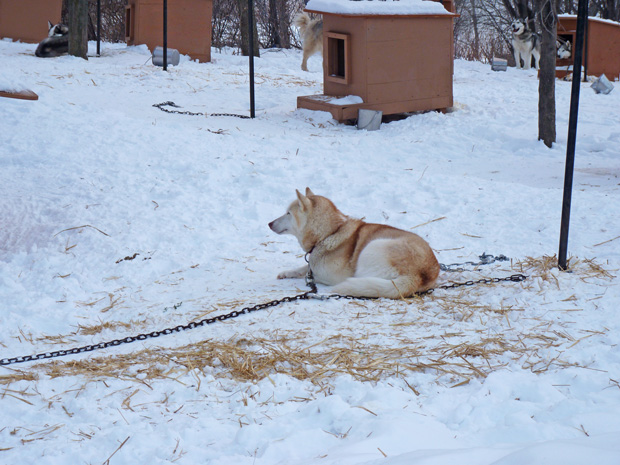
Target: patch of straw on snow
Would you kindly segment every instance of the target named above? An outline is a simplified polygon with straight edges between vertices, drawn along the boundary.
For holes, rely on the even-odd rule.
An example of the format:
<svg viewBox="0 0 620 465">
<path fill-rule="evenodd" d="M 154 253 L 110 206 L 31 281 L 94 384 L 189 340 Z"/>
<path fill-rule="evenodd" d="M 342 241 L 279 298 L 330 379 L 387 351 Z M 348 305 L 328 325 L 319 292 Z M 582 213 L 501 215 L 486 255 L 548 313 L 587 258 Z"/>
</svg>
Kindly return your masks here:
<svg viewBox="0 0 620 465">
<path fill-rule="evenodd" d="M 303 303 L 314 306 L 310 322 L 306 322 L 303 312 L 285 310 L 276 326 L 255 331 L 252 338 L 238 335 L 225 340 L 210 339 L 176 348 L 153 347 L 126 354 L 98 356 L 79 360 L 60 360 L 32 366 L 27 373 L 18 371 L 0 378 L 0 383 L 7 384 L 28 379 L 25 374 L 35 372 L 52 377 L 78 376 L 90 381 L 117 378 L 147 385 L 159 379 L 173 379 L 184 385 L 200 383 L 201 374 L 243 381 L 255 381 L 280 373 L 321 385 L 337 375 L 347 374 L 360 381 L 376 381 L 394 376 L 405 377 L 414 372 L 432 373 L 444 382 L 459 386 L 473 378 L 484 378 L 494 371 L 520 368 L 538 372 L 577 365 L 562 358 L 566 352 L 590 337 L 603 335 L 607 328 L 581 328 L 568 321 L 556 318 L 557 312 L 582 311 L 576 304 L 587 305 L 587 297 L 568 295 L 572 286 L 567 285 L 566 298 L 553 302 L 553 308 L 537 295 L 546 290 L 533 287 L 534 277 L 559 290 L 564 279 L 610 281 L 616 276 L 593 260 L 570 260 L 571 274 L 565 275 L 558 271 L 555 257 L 527 258 L 512 265 L 513 270 L 529 275 L 530 279 L 520 284 L 504 283 L 454 289 L 404 300 L 392 300 Z M 144 322 L 104 322 L 92 327 L 79 326 L 82 334 L 96 334 L 105 329 L 137 330 Z M 490 289 L 508 285 L 521 286 L 517 296 L 499 299 Z M 227 301 L 211 305 L 210 313 L 248 305 L 245 301 Z M 321 327 L 316 327 L 316 315 L 326 316 Z M 489 293 L 497 298 L 492 304 L 484 300 Z M 260 318 L 258 313 L 248 318 Z"/>
<path fill-rule="evenodd" d="M 541 278 L 545 281 L 554 282 L 559 288 L 559 283 L 556 276 L 558 272 L 558 260 L 556 255 L 535 258 L 527 257 L 523 260 L 518 261 L 513 264 L 513 268 L 523 273 L 527 273 Z M 611 273 L 618 270 L 607 270 L 593 259 L 579 259 L 571 256 L 567 261 L 568 272 L 577 274 L 583 280 L 594 278 L 610 280 L 617 277 Z"/>
</svg>

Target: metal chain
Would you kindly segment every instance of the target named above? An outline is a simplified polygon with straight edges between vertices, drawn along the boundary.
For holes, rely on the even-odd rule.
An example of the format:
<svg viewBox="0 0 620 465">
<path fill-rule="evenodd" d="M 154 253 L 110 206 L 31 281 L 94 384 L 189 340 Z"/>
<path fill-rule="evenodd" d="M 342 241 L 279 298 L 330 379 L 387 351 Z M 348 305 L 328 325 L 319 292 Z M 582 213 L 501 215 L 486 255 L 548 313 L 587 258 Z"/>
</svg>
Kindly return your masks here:
<svg viewBox="0 0 620 465">
<path fill-rule="evenodd" d="M 500 278 L 484 278 L 477 280 L 470 280 L 465 282 L 457 283 L 452 283 L 438 286 L 434 288 L 418 293 L 417 295 L 428 295 L 432 294 L 435 290 L 440 289 L 451 289 L 468 286 L 472 286 L 478 284 L 491 284 L 503 282 L 521 282 L 527 279 L 527 276 L 522 274 L 514 274 L 509 276 Z"/>
<path fill-rule="evenodd" d="M 484 278 L 477 280 L 471 280 L 464 282 L 453 283 L 437 286 L 428 290 L 415 293 L 414 296 L 422 296 L 429 295 L 439 289 L 453 289 L 468 286 L 473 286 L 477 284 L 491 284 L 503 282 L 521 282 L 528 278 L 527 276 L 522 274 L 515 274 L 510 276 L 499 278 Z M 364 297 L 349 295 L 344 295 L 336 294 L 326 295 L 312 294 L 307 297 L 311 299 L 322 300 L 340 299 L 359 300 L 377 300 L 377 297 Z"/>
<path fill-rule="evenodd" d="M 173 114 L 178 114 L 194 116 L 212 116 L 235 117 L 245 119 L 250 119 L 250 116 L 237 114 L 227 113 L 215 113 L 211 114 L 205 113 L 200 113 L 187 111 L 171 110 L 163 107 L 169 106 L 176 108 L 183 108 L 171 101 L 167 101 L 157 104 L 153 104 L 153 107 L 159 108 L 162 111 Z"/>
<path fill-rule="evenodd" d="M 471 271 L 461 267 L 465 265 L 475 266 L 474 267 L 492 264 L 497 261 L 507 261 L 510 259 L 504 255 L 495 256 L 490 254 L 483 253 L 483 254 L 479 256 L 480 262 L 473 262 L 469 261 L 461 263 L 444 264 L 440 264 L 441 271 L 454 272 Z"/>
<path fill-rule="evenodd" d="M 294 296 L 290 296 L 234 311 L 229 313 L 178 326 L 151 332 L 86 346 L 31 355 L 0 359 L 0 366 L 60 357 L 73 354 L 78 354 L 148 339 L 196 328 L 223 321 L 260 310 L 277 306 L 283 303 L 292 302 L 299 300 L 320 299 L 318 300 L 339 299 L 374 300 L 378 298 L 335 294 L 322 296 L 317 294 L 317 288 L 310 268 L 306 276 L 306 284 L 310 287 L 309 291 Z M 519 273 L 511 276 L 502 278 L 488 278 L 472 281 L 442 285 L 416 294 L 420 296 L 429 295 L 437 289 L 450 289 L 478 284 L 489 284 L 503 282 L 521 282 L 528 277 Z"/>
<path fill-rule="evenodd" d="M 233 311 L 229 313 L 178 326 L 152 332 L 96 344 L 83 346 L 82 347 L 43 353 L 32 355 L 0 359 L 0 366 L 4 366 L 13 364 L 52 358 L 60 357 L 72 354 L 77 354 L 120 345 L 162 336 L 207 325 L 237 317 L 241 315 L 250 313 L 279 305 L 283 303 L 309 299 L 311 294 L 317 291 L 316 286 L 308 291 L 294 296 L 288 296 L 280 299 Z"/>
</svg>

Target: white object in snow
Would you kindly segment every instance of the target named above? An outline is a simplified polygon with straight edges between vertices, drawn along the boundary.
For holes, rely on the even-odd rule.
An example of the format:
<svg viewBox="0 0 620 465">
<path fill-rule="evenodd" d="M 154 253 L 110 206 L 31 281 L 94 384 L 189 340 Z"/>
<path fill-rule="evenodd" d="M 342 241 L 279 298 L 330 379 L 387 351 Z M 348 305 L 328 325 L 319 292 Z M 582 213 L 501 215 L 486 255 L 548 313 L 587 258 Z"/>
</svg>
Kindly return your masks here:
<svg viewBox="0 0 620 465">
<path fill-rule="evenodd" d="M 613 85 L 603 73 L 590 87 L 597 93 L 609 94 L 613 89 Z"/>
<path fill-rule="evenodd" d="M 153 50 L 152 60 L 153 64 L 157 66 L 163 66 L 164 62 L 163 55 L 164 50 L 163 47 L 158 46 Z M 179 64 L 180 56 L 179 52 L 175 49 L 167 48 L 167 65 L 171 65 L 175 66 Z"/>
<path fill-rule="evenodd" d="M 378 111 L 365 109 L 358 109 L 358 116 L 357 129 L 365 129 L 369 131 L 379 130 L 382 120 L 382 111 Z"/>
</svg>

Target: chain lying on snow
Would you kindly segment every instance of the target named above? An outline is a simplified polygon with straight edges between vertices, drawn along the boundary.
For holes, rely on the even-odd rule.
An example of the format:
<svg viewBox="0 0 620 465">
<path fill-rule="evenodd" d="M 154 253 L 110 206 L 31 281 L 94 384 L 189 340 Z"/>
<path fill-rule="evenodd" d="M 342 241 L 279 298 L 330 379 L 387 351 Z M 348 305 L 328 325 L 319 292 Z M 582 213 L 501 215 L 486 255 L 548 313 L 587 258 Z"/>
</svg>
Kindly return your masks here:
<svg viewBox="0 0 620 465">
<path fill-rule="evenodd" d="M 513 275 L 501 278 L 484 278 L 477 280 L 469 280 L 465 282 L 453 283 L 437 286 L 428 290 L 415 293 L 415 296 L 423 296 L 432 294 L 435 290 L 442 289 L 451 289 L 479 284 L 492 284 L 502 282 L 523 282 L 528 276 L 521 274 L 515 274 Z M 379 298 L 373 297 L 364 297 L 349 295 L 332 294 L 330 295 L 322 295 L 310 292 L 308 298 L 319 300 L 341 299 L 358 300 L 376 300 Z M 306 276 L 306 284 L 309 286 L 316 286 L 312 272 L 309 270 Z"/>
<path fill-rule="evenodd" d="M 153 107 L 159 108 L 162 111 L 169 113 L 176 114 L 180 114 L 194 116 L 214 116 L 235 117 L 245 119 L 250 119 L 250 116 L 237 114 L 227 113 L 213 113 L 213 114 L 194 112 L 187 111 L 171 110 L 163 107 L 169 106 L 176 108 L 183 108 L 171 101 L 167 101 L 157 104 L 153 104 Z"/>
<path fill-rule="evenodd" d="M 483 254 L 479 256 L 480 262 L 473 262 L 469 261 L 460 263 L 444 264 L 440 264 L 441 271 L 454 272 L 471 271 L 461 267 L 464 265 L 469 265 L 475 267 L 492 264 L 497 261 L 507 261 L 510 259 L 504 255 L 495 256 L 490 254 L 483 253 Z"/>
<path fill-rule="evenodd" d="M 276 306 L 286 302 L 290 302 L 310 299 L 309 295 L 317 292 L 316 286 L 309 291 L 294 296 L 284 297 L 284 298 L 233 311 L 229 313 L 178 326 L 133 336 L 129 336 L 124 338 L 82 347 L 17 357 L 0 359 L 0 366 L 45 359 L 60 357 L 72 354 L 77 354 L 120 345 L 162 336 L 211 324 L 219 321 L 223 321 L 256 311 Z"/>
<path fill-rule="evenodd" d="M 223 321 L 260 310 L 277 306 L 283 303 L 301 300 L 317 299 L 321 300 L 338 299 L 377 300 L 377 298 L 335 294 L 322 296 L 317 294 L 317 288 L 311 270 L 306 277 L 306 284 L 310 287 L 309 291 L 293 296 L 286 297 L 250 307 L 246 307 L 240 310 L 190 323 L 157 331 L 127 337 L 106 342 L 69 349 L 17 357 L 0 359 L 0 366 L 5 366 L 13 364 L 60 357 L 73 354 L 77 354 L 144 340 L 212 324 L 219 321 Z M 451 289 L 478 284 L 489 284 L 503 282 L 522 282 L 528 277 L 520 273 L 502 278 L 487 278 L 471 281 L 443 285 L 415 294 L 419 296 L 429 295 L 438 289 Z"/>
</svg>

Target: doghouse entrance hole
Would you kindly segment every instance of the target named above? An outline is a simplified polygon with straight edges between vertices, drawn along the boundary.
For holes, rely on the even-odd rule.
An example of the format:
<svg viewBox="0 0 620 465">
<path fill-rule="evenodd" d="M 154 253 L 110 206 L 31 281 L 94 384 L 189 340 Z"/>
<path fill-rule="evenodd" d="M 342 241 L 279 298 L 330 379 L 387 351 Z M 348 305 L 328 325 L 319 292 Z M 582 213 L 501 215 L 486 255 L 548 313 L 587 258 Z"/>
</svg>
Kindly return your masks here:
<svg viewBox="0 0 620 465">
<path fill-rule="evenodd" d="M 125 39 L 128 44 L 133 44 L 134 36 L 134 6 L 136 6 L 132 4 L 125 6 Z"/>
<path fill-rule="evenodd" d="M 565 33 L 559 33 L 558 31 L 557 38 L 560 45 L 566 43 L 570 44 L 570 55 L 568 58 L 564 58 L 556 57 L 556 66 L 567 66 L 573 64 L 574 42 L 574 33 L 569 32 Z"/>
<path fill-rule="evenodd" d="M 349 83 L 350 76 L 349 67 L 349 36 L 350 35 L 330 32 L 326 34 L 327 38 L 327 66 L 328 66 L 326 79 L 331 81 L 345 84 Z"/>
<path fill-rule="evenodd" d="M 565 34 L 559 33 L 557 35 L 560 42 L 562 43 L 566 42 L 570 42 L 572 48 L 572 44 L 574 39 L 574 34 L 570 33 Z"/>
</svg>

